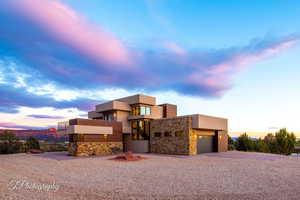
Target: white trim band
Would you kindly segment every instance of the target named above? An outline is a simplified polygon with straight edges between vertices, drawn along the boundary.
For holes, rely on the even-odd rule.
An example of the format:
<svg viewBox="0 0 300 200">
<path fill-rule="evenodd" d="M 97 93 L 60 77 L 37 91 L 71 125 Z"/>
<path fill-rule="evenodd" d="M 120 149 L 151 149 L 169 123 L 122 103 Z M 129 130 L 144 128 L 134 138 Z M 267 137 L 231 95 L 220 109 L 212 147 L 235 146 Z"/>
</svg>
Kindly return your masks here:
<svg viewBox="0 0 300 200">
<path fill-rule="evenodd" d="M 79 125 L 72 125 L 67 127 L 67 133 L 70 134 L 104 134 L 109 135 L 113 134 L 113 131 L 112 127 L 99 126 L 95 126 Z"/>
</svg>

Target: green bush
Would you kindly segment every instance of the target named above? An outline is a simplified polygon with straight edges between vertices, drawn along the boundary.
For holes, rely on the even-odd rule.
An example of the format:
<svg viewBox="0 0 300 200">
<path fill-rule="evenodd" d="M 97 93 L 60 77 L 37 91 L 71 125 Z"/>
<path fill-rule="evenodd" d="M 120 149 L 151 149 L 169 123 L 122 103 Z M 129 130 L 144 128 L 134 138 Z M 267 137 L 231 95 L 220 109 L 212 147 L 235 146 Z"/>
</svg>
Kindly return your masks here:
<svg viewBox="0 0 300 200">
<path fill-rule="evenodd" d="M 253 140 L 245 133 L 239 136 L 236 142 L 233 143 L 235 147 L 236 150 L 243 151 L 251 151 L 269 153 L 280 154 L 285 155 L 289 155 L 295 151 L 296 142 L 296 138 L 294 134 L 293 133 L 289 133 L 286 129 L 280 129 L 279 131 L 275 133 L 275 135 L 271 134 L 271 133 L 266 136 L 265 136 L 264 140 L 259 139 L 257 140 Z M 232 141 L 229 141 L 229 145 L 230 143 Z"/>
<path fill-rule="evenodd" d="M 296 142 L 296 138 L 294 134 L 293 133 L 289 133 L 286 129 L 280 129 L 279 131 L 275 133 L 276 144 L 276 148 L 274 153 L 282 154 L 287 155 L 289 155 L 293 153 L 295 149 Z"/>
<path fill-rule="evenodd" d="M 233 139 L 232 141 L 232 139 L 229 135 L 228 137 L 228 150 L 235 150 L 235 143 Z"/>
<path fill-rule="evenodd" d="M 236 143 L 235 141 L 235 146 L 236 150 L 243 151 L 253 151 L 254 149 L 254 144 L 252 140 L 251 141 L 250 137 L 245 133 L 243 134 L 238 137 Z"/>
<path fill-rule="evenodd" d="M 270 153 L 270 150 L 268 145 L 264 140 L 260 139 L 256 140 L 251 141 L 253 142 L 253 151 L 258 152 Z"/>
<path fill-rule="evenodd" d="M 0 154 L 6 154 L 17 153 L 22 152 L 22 145 L 19 141 L 19 140 L 13 132 L 9 131 L 5 131 L 1 133 L 0 134 Z"/>
<path fill-rule="evenodd" d="M 49 144 L 45 143 L 47 144 L 43 143 L 45 144 L 41 144 L 41 150 L 45 152 L 52 152 L 63 151 L 67 151 L 68 149 L 67 145 L 59 143 L 55 144 Z"/>
<path fill-rule="evenodd" d="M 299 147 L 300 147 L 300 140 L 297 140 L 296 142 L 296 146 Z"/>
<path fill-rule="evenodd" d="M 27 138 L 26 141 L 26 146 L 27 150 L 32 149 L 40 149 L 40 145 L 38 140 L 34 137 L 31 136 Z"/>
</svg>

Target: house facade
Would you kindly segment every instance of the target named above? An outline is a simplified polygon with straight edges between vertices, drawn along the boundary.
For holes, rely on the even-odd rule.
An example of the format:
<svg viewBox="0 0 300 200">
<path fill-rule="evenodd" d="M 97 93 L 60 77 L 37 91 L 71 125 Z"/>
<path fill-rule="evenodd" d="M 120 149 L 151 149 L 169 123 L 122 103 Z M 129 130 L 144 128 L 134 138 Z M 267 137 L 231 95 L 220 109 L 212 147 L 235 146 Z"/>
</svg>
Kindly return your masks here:
<svg viewBox="0 0 300 200">
<path fill-rule="evenodd" d="M 177 105 L 167 104 L 156 105 L 156 98 L 140 94 L 136 95 L 118 99 L 97 105 L 94 110 L 88 113 L 88 119 L 72 119 L 67 122 L 59 123 L 58 128 L 59 131 L 65 131 L 69 136 L 69 154 L 77 156 L 100 155 L 104 155 L 130 151 L 138 153 L 143 153 L 147 152 L 156 153 L 184 155 L 193 155 L 208 152 L 220 152 L 227 151 L 227 119 L 198 114 L 182 116 L 177 116 Z"/>
</svg>

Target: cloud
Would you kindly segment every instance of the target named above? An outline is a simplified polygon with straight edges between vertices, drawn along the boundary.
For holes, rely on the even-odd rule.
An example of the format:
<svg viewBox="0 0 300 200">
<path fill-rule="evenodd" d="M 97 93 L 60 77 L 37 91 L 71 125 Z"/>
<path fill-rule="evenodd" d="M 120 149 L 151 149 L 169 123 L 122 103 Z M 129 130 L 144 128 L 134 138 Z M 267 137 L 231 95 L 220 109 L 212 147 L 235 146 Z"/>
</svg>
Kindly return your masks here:
<svg viewBox="0 0 300 200">
<path fill-rule="evenodd" d="M 57 116 L 43 115 L 39 115 L 33 114 L 31 115 L 27 115 L 27 117 L 35 118 L 42 119 L 63 119 L 66 118 L 61 116 Z"/>
<path fill-rule="evenodd" d="M 28 73 L 40 74 L 32 77 L 32 83 L 36 79 L 54 83 L 62 87 L 72 90 L 102 90 L 106 88 L 122 88 L 129 91 L 142 90 L 146 92 L 159 91 L 175 91 L 180 94 L 207 97 L 219 97 L 232 87 L 233 78 L 243 67 L 285 50 L 296 44 L 300 38 L 299 34 L 295 34 L 274 38 L 269 37 L 259 38 L 251 41 L 245 46 L 220 49 L 186 49 L 171 41 L 167 41 L 151 48 L 130 47 L 120 40 L 97 25 L 89 23 L 86 19 L 69 7 L 59 1 L 19 0 L 0 0 L 0 22 L 1 26 L 0 39 L 0 55 L 14 59 L 23 64 L 18 70 Z M 60 105 L 50 99 L 43 97 L 46 103 L 38 103 L 36 98 L 31 105 L 48 103 L 57 107 L 76 105 L 84 107 L 87 99 L 65 101 Z M 25 94 L 21 103 L 30 99 L 29 95 Z M 19 87 L 25 86 L 22 77 L 19 81 Z M 4 78 L 0 76 L 0 82 Z M 30 93 L 36 93 L 33 89 Z M 81 98 L 79 94 L 76 99 Z M 16 105 L 18 100 L 14 100 Z"/>
<path fill-rule="evenodd" d="M 42 127 L 30 126 L 18 125 L 14 123 L 6 122 L 0 122 L 0 127 L 9 129 L 28 129 L 28 130 L 32 129 L 36 130 L 37 129 L 47 129 L 51 127 Z"/>
<path fill-rule="evenodd" d="M 74 100 L 68 101 L 57 101 L 53 98 L 42 95 L 35 95 L 26 91 L 22 88 L 18 88 L 10 87 L 6 85 L 0 85 L 0 93 L 4 95 L 0 95 L 0 111 L 8 113 L 16 113 L 18 107 L 22 106 L 35 108 L 44 107 L 51 107 L 63 109 L 64 108 L 77 108 L 81 110 L 87 111 L 93 109 L 95 105 L 99 103 L 99 101 L 95 101 L 90 99 L 78 98 Z"/>
</svg>

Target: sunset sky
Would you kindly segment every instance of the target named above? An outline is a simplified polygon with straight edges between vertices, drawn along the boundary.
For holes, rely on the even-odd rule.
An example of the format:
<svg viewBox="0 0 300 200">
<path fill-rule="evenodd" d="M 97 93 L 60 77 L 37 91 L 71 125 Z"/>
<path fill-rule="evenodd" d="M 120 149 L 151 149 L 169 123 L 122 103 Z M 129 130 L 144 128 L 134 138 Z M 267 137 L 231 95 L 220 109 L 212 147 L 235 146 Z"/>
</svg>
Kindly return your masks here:
<svg viewBox="0 0 300 200">
<path fill-rule="evenodd" d="M 283 127 L 295 132 L 300 132 L 300 0 L 228 0 L 224 1 L 212 0 L 191 0 L 187 1 L 177 0 L 87 0 L 0 0 L 0 128 L 40 128 L 55 127 L 57 122 L 76 117 L 87 117 L 86 113 L 97 103 L 138 93 L 142 93 L 157 97 L 157 103 L 167 103 L 177 104 L 179 115 L 198 113 L 229 118 L 230 132 L 267 132 Z"/>
</svg>

